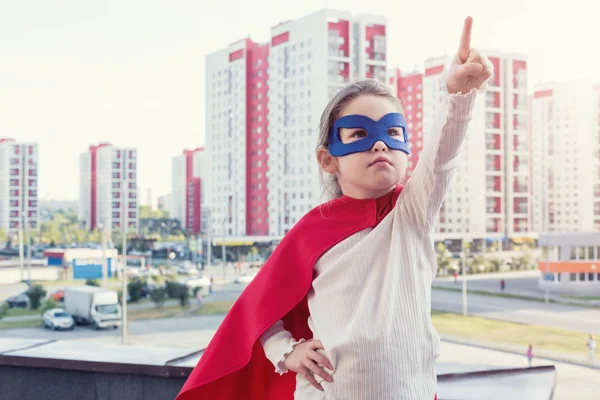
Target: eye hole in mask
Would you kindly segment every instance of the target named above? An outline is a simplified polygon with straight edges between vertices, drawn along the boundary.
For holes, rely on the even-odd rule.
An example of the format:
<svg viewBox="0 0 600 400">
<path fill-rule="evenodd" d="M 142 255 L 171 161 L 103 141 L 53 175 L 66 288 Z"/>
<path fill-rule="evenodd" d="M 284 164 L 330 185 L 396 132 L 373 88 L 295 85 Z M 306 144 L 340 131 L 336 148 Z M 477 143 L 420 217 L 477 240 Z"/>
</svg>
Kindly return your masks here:
<svg viewBox="0 0 600 400">
<path fill-rule="evenodd" d="M 340 139 L 343 144 L 348 144 L 368 137 L 368 133 L 365 129 L 361 128 L 339 128 L 338 133 Z M 391 127 L 387 129 L 387 135 L 392 138 L 401 142 L 405 142 L 404 129 L 401 127 Z"/>
<path fill-rule="evenodd" d="M 384 142 L 388 148 L 410 154 L 405 118 L 399 113 L 390 113 L 383 116 L 380 120 L 376 121 L 364 115 L 350 115 L 339 118 L 334 123 L 332 128 L 329 133 L 329 152 L 334 156 L 342 156 L 359 152 L 368 151 L 379 141 Z"/>
</svg>

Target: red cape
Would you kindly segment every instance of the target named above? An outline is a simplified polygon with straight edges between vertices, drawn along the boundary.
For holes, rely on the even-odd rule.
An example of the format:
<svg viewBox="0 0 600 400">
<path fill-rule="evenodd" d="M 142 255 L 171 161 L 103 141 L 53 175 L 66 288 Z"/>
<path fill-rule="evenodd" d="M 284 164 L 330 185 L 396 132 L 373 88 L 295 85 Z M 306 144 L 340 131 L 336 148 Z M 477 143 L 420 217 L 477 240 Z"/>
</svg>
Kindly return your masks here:
<svg viewBox="0 0 600 400">
<path fill-rule="evenodd" d="M 283 319 L 285 328 L 291 332 L 294 338 L 313 338 L 307 322 L 309 314 L 306 297 L 312 283 L 315 263 L 326 251 L 350 236 L 367 228 L 376 226 L 394 207 L 402 186 L 398 186 L 396 190 L 378 199 L 358 200 L 347 197 L 338 198 L 314 209 L 301 219 L 286 235 L 260 271 L 232 307 L 179 394 L 176 400 L 271 400 L 292 399 L 295 388 L 295 373 L 277 374 L 272 363 L 266 358 L 259 337 L 278 320 Z"/>
</svg>

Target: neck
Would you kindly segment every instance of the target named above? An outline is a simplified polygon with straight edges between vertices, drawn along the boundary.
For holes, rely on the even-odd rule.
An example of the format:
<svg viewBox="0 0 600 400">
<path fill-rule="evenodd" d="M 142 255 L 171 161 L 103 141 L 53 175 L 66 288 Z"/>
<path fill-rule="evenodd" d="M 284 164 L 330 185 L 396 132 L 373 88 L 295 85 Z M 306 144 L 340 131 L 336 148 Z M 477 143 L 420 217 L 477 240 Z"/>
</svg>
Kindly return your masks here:
<svg viewBox="0 0 600 400">
<path fill-rule="evenodd" d="M 367 190 L 360 188 L 352 187 L 346 188 L 342 186 L 342 191 L 343 195 L 352 198 L 361 200 L 368 199 L 376 199 L 385 195 L 395 190 L 397 185 L 393 185 L 393 186 L 377 190 Z"/>
</svg>

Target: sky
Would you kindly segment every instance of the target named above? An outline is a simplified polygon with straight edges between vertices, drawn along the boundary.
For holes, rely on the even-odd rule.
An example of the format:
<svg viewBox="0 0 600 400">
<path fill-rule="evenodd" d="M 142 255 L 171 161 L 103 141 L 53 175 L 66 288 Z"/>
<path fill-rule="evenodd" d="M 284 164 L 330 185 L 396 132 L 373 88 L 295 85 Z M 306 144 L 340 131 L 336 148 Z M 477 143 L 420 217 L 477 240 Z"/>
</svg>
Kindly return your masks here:
<svg viewBox="0 0 600 400">
<path fill-rule="evenodd" d="M 171 158 L 184 150 L 204 145 L 204 60 L 206 55 L 248 36 L 259 42 L 268 41 L 271 26 L 327 8 L 386 16 L 388 20 L 388 64 L 406 70 L 422 70 L 425 58 L 455 54 L 464 17 L 470 14 L 474 19 L 472 47 L 527 54 L 530 90 L 535 83 L 585 78 L 600 81 L 600 54 L 597 43 L 600 33 L 593 1 L 573 0 L 552 6 L 550 2 L 538 0 L 415 0 L 411 1 L 353 0 L 307 0 L 293 2 L 258 0 L 119 0 L 65 0 L 0 0 L 0 137 L 39 143 L 39 199 L 76 200 L 79 196 L 79 155 L 91 145 L 101 142 L 138 147 L 140 201 L 145 204 L 149 188 L 153 200 L 171 190 Z"/>
</svg>

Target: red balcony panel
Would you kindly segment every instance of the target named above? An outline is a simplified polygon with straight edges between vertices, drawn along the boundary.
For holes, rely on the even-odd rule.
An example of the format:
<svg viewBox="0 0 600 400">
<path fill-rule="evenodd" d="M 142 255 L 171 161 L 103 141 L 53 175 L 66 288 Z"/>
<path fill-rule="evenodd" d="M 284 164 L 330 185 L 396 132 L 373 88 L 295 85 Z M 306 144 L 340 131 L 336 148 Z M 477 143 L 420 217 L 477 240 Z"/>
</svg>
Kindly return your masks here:
<svg viewBox="0 0 600 400">
<path fill-rule="evenodd" d="M 496 57 L 489 57 L 489 59 L 493 66 L 493 75 L 490 80 L 490 85 L 494 87 L 495 86 L 496 87 L 500 85 L 500 77 L 502 72 L 500 68 L 500 59 Z"/>
<path fill-rule="evenodd" d="M 339 49 L 341 52 L 340 56 L 349 57 L 349 45 L 350 41 L 349 36 L 349 21 L 345 20 L 340 20 L 336 22 L 329 22 L 328 25 L 329 32 L 336 32 L 338 37 L 343 38 L 343 43 L 339 43 Z"/>
</svg>

